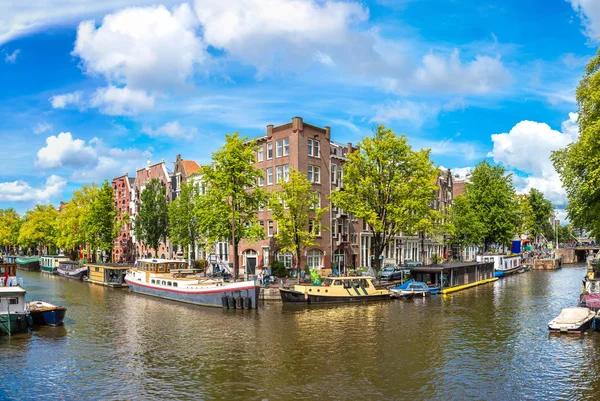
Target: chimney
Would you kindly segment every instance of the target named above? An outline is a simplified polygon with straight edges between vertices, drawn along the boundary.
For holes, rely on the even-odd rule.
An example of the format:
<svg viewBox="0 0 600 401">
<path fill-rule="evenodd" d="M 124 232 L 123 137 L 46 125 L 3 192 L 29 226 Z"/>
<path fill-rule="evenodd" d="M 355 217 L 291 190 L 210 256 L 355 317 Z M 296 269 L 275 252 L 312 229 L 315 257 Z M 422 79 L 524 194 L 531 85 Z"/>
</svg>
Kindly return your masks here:
<svg viewBox="0 0 600 401">
<path fill-rule="evenodd" d="M 352 152 L 352 143 L 348 143 L 347 146 L 347 150 L 348 154 Z"/>
<path fill-rule="evenodd" d="M 293 117 L 292 120 L 292 130 L 295 131 L 303 131 L 303 121 L 301 117 Z"/>
<path fill-rule="evenodd" d="M 267 137 L 271 138 L 273 131 L 273 125 L 271 124 L 269 125 L 267 125 Z"/>
<path fill-rule="evenodd" d="M 176 157 L 176 161 L 180 161 L 181 159 L 181 154 L 177 154 Z"/>
<path fill-rule="evenodd" d="M 324 128 L 325 132 L 325 137 L 328 139 L 330 139 L 330 128 L 329 126 L 325 126 Z"/>
</svg>

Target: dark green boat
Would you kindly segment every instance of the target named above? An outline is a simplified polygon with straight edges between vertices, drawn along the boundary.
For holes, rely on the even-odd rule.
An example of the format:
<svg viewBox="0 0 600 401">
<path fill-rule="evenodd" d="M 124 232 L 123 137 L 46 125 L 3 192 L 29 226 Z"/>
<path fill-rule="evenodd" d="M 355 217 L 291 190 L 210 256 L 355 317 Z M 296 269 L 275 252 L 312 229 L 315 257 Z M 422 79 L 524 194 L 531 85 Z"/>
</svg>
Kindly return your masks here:
<svg viewBox="0 0 600 401">
<path fill-rule="evenodd" d="M 40 269 L 40 258 L 38 257 L 17 257 L 16 260 L 17 268 L 22 270 L 33 271 L 39 271 Z"/>
<path fill-rule="evenodd" d="M 26 331 L 31 323 L 31 319 L 25 301 L 25 297 L 26 291 L 22 288 L 18 286 L 11 286 L 7 287 L 0 287 L 0 333 L 4 333 L 10 335 L 22 331 Z"/>
</svg>

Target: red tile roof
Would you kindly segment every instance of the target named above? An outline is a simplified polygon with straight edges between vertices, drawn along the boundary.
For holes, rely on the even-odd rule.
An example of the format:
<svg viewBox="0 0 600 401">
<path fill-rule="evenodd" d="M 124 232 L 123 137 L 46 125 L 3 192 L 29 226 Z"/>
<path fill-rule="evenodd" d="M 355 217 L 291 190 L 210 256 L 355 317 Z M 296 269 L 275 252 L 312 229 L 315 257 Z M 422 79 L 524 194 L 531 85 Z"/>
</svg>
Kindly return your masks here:
<svg viewBox="0 0 600 401">
<path fill-rule="evenodd" d="M 189 176 L 200 171 L 200 167 L 195 161 L 189 160 L 181 160 L 182 165 L 186 176 Z"/>
</svg>

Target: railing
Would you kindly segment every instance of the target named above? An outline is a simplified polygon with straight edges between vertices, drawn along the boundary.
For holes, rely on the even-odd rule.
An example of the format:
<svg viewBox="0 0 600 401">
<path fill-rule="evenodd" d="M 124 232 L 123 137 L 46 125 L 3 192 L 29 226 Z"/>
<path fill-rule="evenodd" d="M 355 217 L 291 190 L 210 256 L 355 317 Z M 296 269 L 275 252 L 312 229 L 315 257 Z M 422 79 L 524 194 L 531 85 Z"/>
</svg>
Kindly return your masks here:
<svg viewBox="0 0 600 401">
<path fill-rule="evenodd" d="M 9 277 L 7 282 L 5 284 L 6 279 L 7 278 L 4 277 L 0 278 L 0 287 L 3 287 L 7 286 L 11 287 L 14 286 L 18 286 L 23 287 L 23 278 L 11 277 Z"/>
</svg>

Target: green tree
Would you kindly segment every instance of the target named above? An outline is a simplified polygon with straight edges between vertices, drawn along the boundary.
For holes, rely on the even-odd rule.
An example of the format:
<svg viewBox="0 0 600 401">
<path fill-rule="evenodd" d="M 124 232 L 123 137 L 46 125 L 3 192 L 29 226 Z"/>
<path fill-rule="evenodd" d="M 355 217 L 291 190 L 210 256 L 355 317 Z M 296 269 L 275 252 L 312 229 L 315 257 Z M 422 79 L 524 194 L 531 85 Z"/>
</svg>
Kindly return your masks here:
<svg viewBox="0 0 600 401">
<path fill-rule="evenodd" d="M 292 168 L 290 172 L 289 181 L 280 183 L 281 191 L 271 194 L 270 205 L 273 214 L 273 218 L 277 223 L 277 232 L 275 236 L 281 249 L 286 252 L 291 252 L 295 254 L 299 273 L 302 268 L 300 263 L 303 250 L 316 244 L 315 239 L 318 233 L 326 227 L 321 227 L 321 217 L 327 208 L 321 207 L 319 194 L 312 190 L 312 184 L 304 174 Z M 300 274 L 298 274 L 298 284 L 300 281 Z"/>
<path fill-rule="evenodd" d="M 453 199 L 453 203 L 450 214 L 450 218 L 454 229 L 453 234 L 452 242 L 458 245 L 462 248 L 472 246 L 480 245 L 485 234 L 485 228 L 484 224 L 479 218 L 474 207 L 470 202 L 470 198 L 463 194 Z"/>
<path fill-rule="evenodd" d="M 466 184 L 466 194 L 469 204 L 475 212 L 476 217 L 484 226 L 482 238 L 485 250 L 493 243 L 505 245 L 509 244 L 515 232 L 516 227 L 517 215 L 515 204 L 515 192 L 512 182 L 512 174 L 506 174 L 504 166 L 494 166 L 484 160 L 476 166 L 471 176 L 471 182 Z"/>
<path fill-rule="evenodd" d="M 529 200 L 529 196 L 521 194 L 516 194 L 514 200 L 516 215 L 515 230 L 518 235 L 524 234 L 531 233 L 531 227 L 533 223 L 533 212 Z"/>
<path fill-rule="evenodd" d="M 531 213 L 528 226 L 529 233 L 535 238 L 536 238 L 542 235 L 547 238 L 551 238 L 554 237 L 552 226 L 550 219 L 552 218 L 554 210 L 552 203 L 544 197 L 543 193 L 534 188 L 532 188 L 527 198 L 530 208 L 530 213 Z"/>
<path fill-rule="evenodd" d="M 19 232 L 22 222 L 20 215 L 12 208 L 7 209 L 0 209 L 0 245 L 4 247 L 9 251 L 14 251 L 18 245 Z"/>
<path fill-rule="evenodd" d="M 165 241 L 169 233 L 169 220 L 166 189 L 165 185 L 154 177 L 145 187 L 141 194 L 141 203 L 139 212 L 136 217 L 134 223 L 134 231 L 137 239 L 154 250 L 155 256 L 157 255 L 159 244 Z"/>
<path fill-rule="evenodd" d="M 117 228 L 115 219 L 117 212 L 115 208 L 113 189 L 106 179 L 102 186 L 95 193 L 87 211 L 84 216 L 84 223 L 86 235 L 92 251 L 100 250 L 104 251 L 108 254 L 112 253 L 115 238 L 117 234 Z"/>
<path fill-rule="evenodd" d="M 390 241 L 401 233 L 408 235 L 427 231 L 438 216 L 431 206 L 435 196 L 436 187 L 435 182 L 438 172 L 429 157 L 430 150 L 413 151 L 404 135 L 398 136 L 395 132 L 380 125 L 372 137 L 368 137 L 359 143 L 358 150 L 349 154 L 344 170 L 344 188 L 331 194 L 333 204 L 367 222 L 372 235 L 375 269 L 380 269 L 380 256 Z"/>
<path fill-rule="evenodd" d="M 199 226 L 196 211 L 199 204 L 200 196 L 198 188 L 191 178 L 188 182 L 182 183 L 179 197 L 172 202 L 169 206 L 170 239 L 173 243 L 182 247 L 186 250 L 190 244 L 194 250 L 199 237 Z"/>
<path fill-rule="evenodd" d="M 578 139 L 563 149 L 553 152 L 551 158 L 555 168 L 559 175 L 568 198 L 566 209 L 570 220 L 576 227 L 584 227 L 592 236 L 597 237 L 600 233 L 600 160 L 597 156 L 600 152 L 600 48 L 595 57 L 590 60 L 586 67 L 584 75 L 577 88 L 576 99 L 579 106 L 578 118 L 580 135 Z"/>
<path fill-rule="evenodd" d="M 98 191 L 97 185 L 84 185 L 81 189 L 74 191 L 69 201 L 64 204 L 57 217 L 57 226 L 58 234 L 56 244 L 58 247 L 69 250 L 73 250 L 85 246 L 88 236 L 86 232 L 87 226 L 85 220 L 95 197 Z"/>
<path fill-rule="evenodd" d="M 57 227 L 57 221 L 58 211 L 51 205 L 38 205 L 32 210 L 27 211 L 24 217 L 24 221 L 19 230 L 19 244 L 26 248 L 38 248 L 41 254 L 41 247 L 47 247 L 49 253 L 56 242 L 58 232 Z"/>
<path fill-rule="evenodd" d="M 198 205 L 197 210 L 200 232 L 207 237 L 209 244 L 221 240 L 226 240 L 233 245 L 234 279 L 237 279 L 239 268 L 238 250 L 240 241 L 244 239 L 252 241 L 264 238 L 264 229 L 258 225 L 257 210 L 266 203 L 266 194 L 261 188 L 255 188 L 258 178 L 263 176 L 262 171 L 253 165 L 255 158 L 256 145 L 254 141 L 250 142 L 236 133 L 226 135 L 226 143 L 212 155 L 212 163 L 201 168 L 202 179 L 208 188 Z"/>
</svg>

